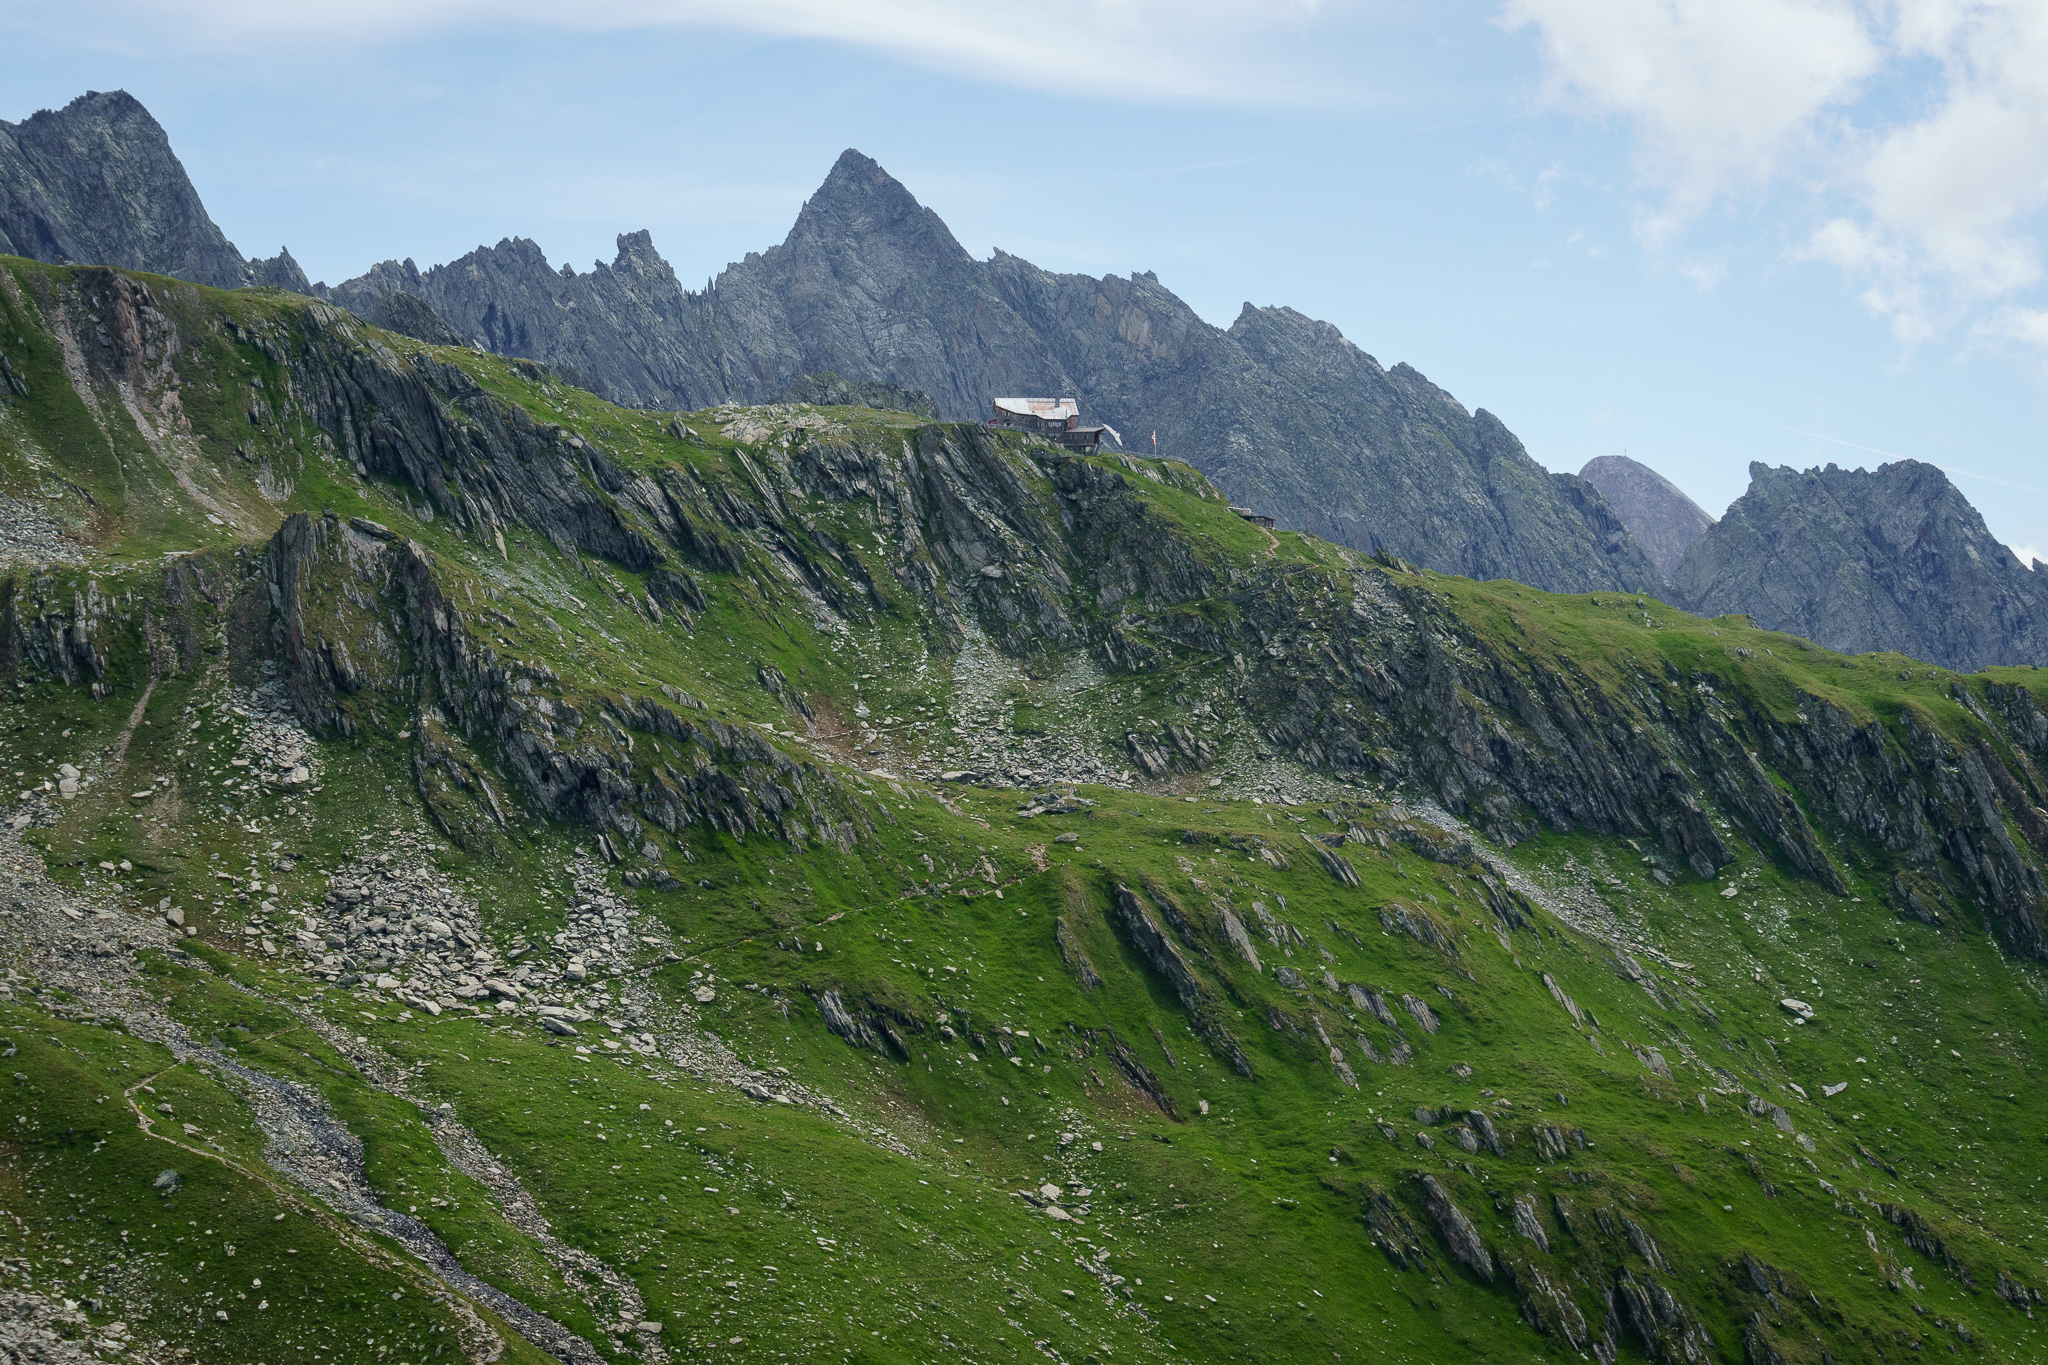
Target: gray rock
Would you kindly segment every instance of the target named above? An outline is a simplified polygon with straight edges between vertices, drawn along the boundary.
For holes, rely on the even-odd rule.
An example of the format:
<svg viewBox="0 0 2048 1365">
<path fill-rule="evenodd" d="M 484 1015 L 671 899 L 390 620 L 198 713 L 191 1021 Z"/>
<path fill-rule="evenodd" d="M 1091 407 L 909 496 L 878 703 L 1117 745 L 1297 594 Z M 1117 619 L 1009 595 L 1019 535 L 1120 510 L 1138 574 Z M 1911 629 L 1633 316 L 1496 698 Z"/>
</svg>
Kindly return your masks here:
<svg viewBox="0 0 2048 1365">
<path fill-rule="evenodd" d="M 772 398 L 772 402 L 835 406 L 862 407 L 885 411 L 906 412 L 932 419 L 940 417 L 937 405 L 927 393 L 884 382 L 850 380 L 829 372 L 799 376 Z"/>
<path fill-rule="evenodd" d="M 874 1046 L 874 1036 L 864 1022 L 858 1020 L 848 1011 L 838 990 L 829 990 L 817 997 L 820 1011 L 827 1028 L 855 1046 Z"/>
<path fill-rule="evenodd" d="M 1226 1026 L 1220 1003 L 1189 965 L 1179 947 L 1160 924 L 1150 900 L 1126 886 L 1118 885 L 1115 892 L 1118 921 L 1141 958 L 1172 987 L 1188 1014 L 1195 1033 L 1207 1042 L 1214 1052 L 1248 1080 L 1254 1076 L 1251 1064 Z"/>
<path fill-rule="evenodd" d="M 1625 456 L 1600 456 L 1586 463 L 1578 476 L 1597 488 L 1663 577 L 1668 581 L 1693 541 L 1714 524 L 1714 519 L 1661 474 Z"/>
<path fill-rule="evenodd" d="M 1781 1106 L 1753 1094 L 1748 1097 L 1745 1107 L 1754 1117 L 1767 1118 L 1780 1130 L 1789 1133 L 1795 1130 L 1795 1123 L 1788 1111 Z"/>
<path fill-rule="evenodd" d="M 1310 840 L 1318 859 L 1326 871 L 1342 884 L 1349 887 L 1357 887 L 1361 885 L 1360 879 L 1353 865 L 1341 855 Z"/>
<path fill-rule="evenodd" d="M 1402 1005 L 1423 1029 L 1430 1034 L 1434 1034 L 1440 1029 L 1440 1022 L 1437 1016 L 1427 1003 L 1411 995 L 1403 994 L 1401 998 Z"/>
<path fill-rule="evenodd" d="M 1479 1149 L 1479 1139 L 1470 1128 L 1463 1124 L 1456 1124 L 1447 1129 L 1446 1134 L 1456 1145 L 1468 1153 L 1476 1153 Z"/>
<path fill-rule="evenodd" d="M 1492 1256 L 1470 1220 L 1435 1175 L 1423 1174 L 1417 1178 L 1429 1212 L 1454 1259 L 1465 1265 L 1489 1285 L 1494 1281 L 1495 1270 Z"/>
<path fill-rule="evenodd" d="M 1776 468 L 1752 463 L 1750 488 L 1714 527 L 1696 540 L 1672 577 L 1677 603 L 1704 616 L 1746 612 L 1764 629 L 1787 631 L 1843 652 L 1895 651 L 1950 668 L 1972 672 L 1993 665 L 2048 664 L 2048 573 L 2026 565 L 1988 530 L 1980 514 L 1935 466 L 1908 460 L 1866 470 Z"/>
<path fill-rule="evenodd" d="M 1516 1194 L 1513 1201 L 1513 1215 L 1515 1227 L 1518 1234 L 1537 1245 L 1539 1249 L 1546 1252 L 1550 1250 L 1548 1238 L 1532 1195 L 1525 1192 Z"/>
<path fill-rule="evenodd" d="M 468 344 L 468 340 L 440 317 L 426 301 L 411 293 L 395 291 L 372 299 L 358 299 L 352 309 L 373 325 L 436 345 L 461 346 Z"/>
<path fill-rule="evenodd" d="M 540 1026 L 546 1031 L 554 1035 L 564 1037 L 573 1037 L 578 1036 L 578 1030 L 566 1020 L 558 1017 L 541 1017 Z"/>
<path fill-rule="evenodd" d="M 1398 1027 L 1398 1021 L 1382 996 L 1376 991 L 1354 984 L 1346 986 L 1347 993 L 1356 1007 L 1369 1012 L 1382 1023 L 1392 1027 Z"/>
<path fill-rule="evenodd" d="M 282 267 L 268 263 L 264 281 L 253 280 L 250 266 L 209 217 L 161 127 L 140 103 L 123 91 L 87 92 L 57 111 L 42 110 L 19 124 L 0 123 L 0 252 L 53 262 L 113 266 L 165 274 L 228 289 L 270 280 Z"/>
<path fill-rule="evenodd" d="M 1386 369 L 1330 326 L 1287 308 L 1245 308 L 1228 330 L 1210 326 L 1148 272 L 1126 278 L 1052 274 L 1004 252 L 976 262 L 936 216 L 867 156 L 846 151 L 780 245 L 729 266 L 707 290 L 685 291 L 645 231 L 620 235 L 615 259 L 583 273 L 555 269 L 535 242 L 512 238 L 426 272 L 393 260 L 328 292 L 335 301 L 360 313 L 399 293 L 419 299 L 457 332 L 499 353 L 541 361 L 621 404 L 685 409 L 807 393 L 839 398 L 838 383 L 926 393 L 944 418 L 984 420 L 996 395 L 1056 391 L 1081 395 L 1088 416 L 1129 432 L 1158 430 L 1161 452 L 1191 461 L 1233 497 L 1292 525 L 1364 551 L 1383 547 L 1432 568 L 1479 578 L 1509 577 L 1559 591 L 1653 589 L 1663 578 L 1592 483 L 1543 470 L 1491 413 L 1469 411 L 1406 364 Z"/>
</svg>

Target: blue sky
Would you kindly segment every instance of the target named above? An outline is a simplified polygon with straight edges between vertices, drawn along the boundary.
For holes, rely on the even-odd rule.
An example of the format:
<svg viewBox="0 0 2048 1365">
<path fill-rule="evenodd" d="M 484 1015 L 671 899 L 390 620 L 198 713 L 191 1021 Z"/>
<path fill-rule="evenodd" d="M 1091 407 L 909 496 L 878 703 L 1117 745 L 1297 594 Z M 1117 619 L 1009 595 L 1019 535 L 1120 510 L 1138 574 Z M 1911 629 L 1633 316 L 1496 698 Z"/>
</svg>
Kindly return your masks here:
<svg viewBox="0 0 2048 1365">
<path fill-rule="evenodd" d="M 347 5 L 168 0 L 130 6 L 18 0 L 0 13 L 0 118 L 18 119 L 89 89 L 127 88 L 162 120 L 216 220 L 252 256 L 287 244 L 315 278 L 339 280 L 386 256 L 433 264 L 511 234 L 534 238 L 557 263 L 610 259 L 616 233 L 645 227 L 687 283 L 778 240 L 842 147 L 857 146 L 887 166 L 979 256 L 1000 246 L 1050 268 L 1098 274 L 1152 269 L 1208 319 L 1226 326 L 1243 302 L 1286 304 L 1331 322 L 1386 364 L 1407 360 L 1470 406 L 1491 408 L 1554 470 L 1623 450 L 1661 470 L 1716 515 L 1746 487 L 1748 463 L 1874 465 L 1895 454 L 1942 464 L 2007 542 L 2048 559 L 2048 302 L 2037 241 L 2048 205 L 2048 5 L 2001 0 L 1489 0 L 1479 3 L 1097 0 L 587 0 L 570 20 L 536 0 L 377 0 Z"/>
</svg>

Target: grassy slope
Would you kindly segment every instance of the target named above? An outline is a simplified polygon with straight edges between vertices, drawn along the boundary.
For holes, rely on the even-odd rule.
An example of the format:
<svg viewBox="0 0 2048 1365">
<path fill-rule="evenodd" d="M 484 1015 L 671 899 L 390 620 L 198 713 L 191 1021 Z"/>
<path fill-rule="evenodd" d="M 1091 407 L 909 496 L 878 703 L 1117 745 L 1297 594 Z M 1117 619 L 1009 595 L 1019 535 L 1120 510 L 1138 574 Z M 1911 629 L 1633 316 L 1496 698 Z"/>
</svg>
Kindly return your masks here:
<svg viewBox="0 0 2048 1365">
<path fill-rule="evenodd" d="M 1634 1209 L 1673 1265 L 1670 1282 L 1732 1360 L 1740 1357 L 1749 1252 L 1816 1296 L 1776 1312 L 1786 1358 L 1879 1359 L 1904 1357 L 1915 1339 L 2016 1361 L 2039 1355 L 2032 1323 L 1987 1292 L 1999 1267 L 2038 1283 L 2042 1114 L 2027 1039 L 2042 980 L 1971 929 L 1936 930 L 1893 918 L 1874 885 L 1843 901 L 1747 852 L 1718 882 L 1659 885 L 1624 842 L 1553 834 L 1510 855 L 1541 881 L 1590 886 L 1636 933 L 1688 967 L 1649 966 L 1657 996 L 1622 976 L 1608 948 L 1550 919 L 1500 940 L 1466 873 L 1395 850 L 1347 846 L 1364 885 L 1334 883 L 1294 833 L 1333 827 L 1312 812 L 1098 790 L 1089 816 L 1018 818 L 1011 794 L 893 788 L 869 781 L 877 833 L 852 856 L 696 834 L 687 892 L 636 894 L 696 949 L 657 978 L 672 997 L 700 970 L 716 980 L 703 1020 L 759 1066 L 781 1066 L 897 1135 L 917 1156 L 893 1155 L 825 1116 L 552 1046 L 543 1034 L 364 1010 L 344 992 L 319 992 L 313 1006 L 424 1068 L 421 1097 L 448 1101 L 533 1192 L 561 1235 L 633 1275 L 671 1342 L 746 1358 L 1035 1358 L 1041 1341 L 1067 1359 L 1149 1356 L 1534 1359 L 1561 1349 L 1519 1320 L 1511 1296 L 1448 1263 L 1404 1274 L 1372 1245 L 1360 1220 L 1364 1194 L 1437 1171 L 1497 1248 L 1517 1245 L 1504 1197 L 1523 1190 Z M 493 603 L 508 651 L 545 658 L 582 693 L 682 685 L 734 719 L 792 725 L 753 676 L 763 661 L 844 706 L 858 690 L 876 715 L 944 714 L 946 675 L 888 668 L 921 637 L 908 613 L 880 616 L 831 646 L 754 581 L 707 575 L 714 605 L 691 633 L 655 626 L 625 604 L 626 571 L 566 562 L 541 538 L 511 537 L 507 557 L 407 514 L 405 493 L 312 459 L 285 504 L 380 518 L 431 547 L 449 582 Z M 420 822 L 401 752 L 328 746 L 323 790 L 305 798 L 222 796 L 195 757 L 230 751 L 237 721 L 211 705 L 233 662 L 223 649 L 213 669 L 161 683 L 119 786 L 94 788 L 40 838 L 60 879 L 102 878 L 97 863 L 130 859 L 135 904 L 193 896 L 207 869 L 285 844 L 284 896 L 309 896 L 363 828 Z M 1631 657 L 1684 677 L 1702 665 L 1784 712 L 1811 690 L 1873 715 L 1914 704 L 1955 734 L 1971 723 L 1933 672 L 1884 657 L 1845 660 L 1793 640 L 1663 609 L 1428 577 L 1475 630 L 1575 661 L 1597 685 L 1625 685 Z M 312 1035 L 195 968 L 166 969 L 176 1012 L 201 1030 L 243 1025 L 243 1060 L 316 1083 L 368 1145 L 371 1178 L 394 1204 L 430 1190 L 454 1207 L 422 1211 L 475 1272 L 604 1340 L 544 1261 L 432 1147 L 410 1108 L 363 1085 Z M 65 1067 L 132 1084 L 117 1045 L 27 1002 L 11 1008 L 16 1034 L 66 1038 L 64 1055 L 22 1046 L 38 1105 L 9 1150 L 7 1207 L 33 1224 L 44 1261 L 105 1244 L 62 1212 L 64 1193 L 89 1188 L 134 1228 L 155 1208 L 147 1141 L 106 1123 L 105 1176 L 58 1129 L 91 1094 Z M 1309 943 L 1257 948 L 1319 984 L 1326 948 L 1336 977 L 1427 999 L 1445 1020 L 1405 1069 L 1360 1063 L 1349 1003 L 1319 987 L 1290 992 L 1231 957 L 1212 925 L 1215 893 L 1269 902 Z M 1233 1076 L 1108 921 L 1113 885 L 1149 881 L 1211 927 L 1203 974 L 1223 996 L 1258 1080 Z M 715 419 L 693 416 L 691 442 L 666 435 L 666 415 L 623 413 L 482 356 L 460 362 L 503 395 L 601 436 L 623 462 L 683 460 L 731 478 Z M 105 744 L 134 706 L 141 665 L 117 651 L 110 698 L 40 682 L 19 691 L 0 761 L 31 775 Z M 548 933 L 571 832 L 527 824 L 488 862 L 445 850 L 506 932 Z M 261 1358 L 389 1296 L 337 1243 L 295 1325 L 212 1345 L 213 1359 Z M 927 1024 L 907 1062 L 851 1048 L 822 1029 L 809 990 L 891 999 Z M 1507 1157 L 1418 1149 L 1416 1106 L 1477 1105 L 1484 1090 L 1514 1103 Z M 1814 1154 L 1704 1086 L 1697 1070 L 1668 1083 L 1636 1062 L 1628 1043 L 1697 1057 L 1792 1111 Z M 1135 484 L 1214 556 L 1248 563 L 1268 542 L 1193 490 Z M 97 576 L 112 586 L 117 562 L 227 533 L 120 503 Z M 167 1242 L 120 1312 L 177 1341 L 192 1245 Z M 113 507 L 124 463 L 70 462 L 92 443 L 56 397 L 33 427 L 71 476 Z M 260 1188 L 196 1173 L 179 1201 L 213 1196 L 244 1260 L 267 1254 Z M 1079 704 L 1106 735 L 1201 684 L 1179 676 L 1131 681 Z M 1869 1200 L 1915 1208 L 1975 1274 L 1974 1291 L 1902 1241 Z M 1457 936 L 1454 958 L 1384 930 L 1376 911 L 1394 901 L 1430 908 Z M 1174 1097 L 1171 1120 L 1107 1063 L 1099 1030 L 1113 1030 Z M 1057 1225 L 1011 1193 L 1049 1180 L 1085 1183 L 1089 1215 Z M 941 1011 L 961 1030 L 1028 1029 L 1023 1068 L 934 1032 Z M 194 1078 L 176 1103 L 248 1142 L 237 1099 Z M 1061 964 L 1053 924 L 1069 914 L 1105 984 L 1084 992 Z M 1315 1040 L 1271 1025 L 1270 1009 L 1300 1030 L 1319 1014 L 1366 1083 L 1344 1088 Z M 1592 1148 L 1547 1164 L 1526 1134 L 1535 1118 L 1585 1128 Z M 392 1306 L 387 1344 L 424 1342 L 434 1314 L 413 1295 Z M 313 993 L 302 980 L 233 959 L 244 986 L 282 998 Z M 180 795 L 139 815 L 123 792 L 153 772 L 175 773 Z M 927 854 L 978 894 L 907 895 Z M 1312 574 L 1339 564 L 1328 546 L 1283 534 L 1276 553 Z M 1599 1019 L 1599 1050 L 1539 983 L 1542 970 Z M 194 921 L 225 947 L 245 907 L 231 900 Z M 1143 1317 L 1082 1269 L 1103 1248 Z M 1556 1264 L 1584 1256 L 1544 1204 Z M 1232 835 L 1286 852 L 1283 870 L 1228 844 Z M 820 508 L 850 545 L 867 539 L 846 508 Z M 1777 999 L 1814 1000 L 1817 1022 L 1793 1027 Z M 986 856 L 1003 882 L 1000 900 L 966 871 Z M 1913 1267 L 1919 1293 L 1884 1287 L 1891 1263 Z M 206 363 L 258 365 L 243 347 Z M 1857 1163 L 1858 1142 L 1898 1174 Z"/>
</svg>

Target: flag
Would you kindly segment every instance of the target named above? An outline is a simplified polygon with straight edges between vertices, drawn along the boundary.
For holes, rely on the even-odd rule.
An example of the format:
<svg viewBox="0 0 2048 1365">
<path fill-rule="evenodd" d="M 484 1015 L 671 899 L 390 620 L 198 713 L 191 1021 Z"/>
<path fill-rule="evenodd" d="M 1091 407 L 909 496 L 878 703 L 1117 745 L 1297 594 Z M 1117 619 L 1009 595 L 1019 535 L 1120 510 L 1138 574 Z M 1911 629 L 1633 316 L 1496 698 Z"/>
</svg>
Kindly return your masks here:
<svg viewBox="0 0 2048 1365">
<path fill-rule="evenodd" d="M 1156 431 L 1152 431 L 1150 438 L 1152 447 L 1156 452 L 1157 442 L 1157 436 Z"/>
</svg>

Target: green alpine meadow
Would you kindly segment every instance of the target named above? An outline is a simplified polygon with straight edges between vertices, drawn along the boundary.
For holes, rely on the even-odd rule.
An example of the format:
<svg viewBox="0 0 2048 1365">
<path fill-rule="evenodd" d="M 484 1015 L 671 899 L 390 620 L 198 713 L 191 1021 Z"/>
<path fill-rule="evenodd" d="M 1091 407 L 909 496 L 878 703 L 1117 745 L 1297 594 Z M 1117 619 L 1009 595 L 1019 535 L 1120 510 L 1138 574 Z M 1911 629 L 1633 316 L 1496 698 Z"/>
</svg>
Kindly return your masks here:
<svg viewBox="0 0 2048 1365">
<path fill-rule="evenodd" d="M 1643 592 L 1556 593 L 1447 575 L 1251 520 L 1190 465 L 881 407 L 774 403 L 678 411 L 613 406 L 547 365 L 417 340 L 298 294 L 0 256 L 0 1053 L 0 1294 L 21 1361 L 297 1365 L 487 1362 L 1749 1362 L 2038 1361 L 2048 1354 L 2048 1109 L 2038 1028 L 2048 999 L 2048 699 L 2038 667 L 1962 673 L 1894 653 L 1838 654 L 1738 615 L 1700 619 Z"/>
</svg>

